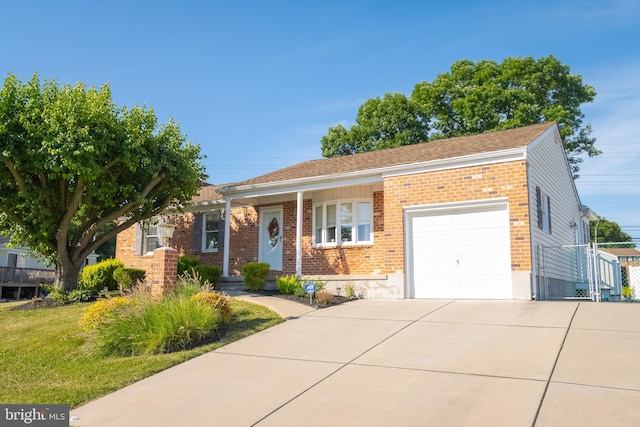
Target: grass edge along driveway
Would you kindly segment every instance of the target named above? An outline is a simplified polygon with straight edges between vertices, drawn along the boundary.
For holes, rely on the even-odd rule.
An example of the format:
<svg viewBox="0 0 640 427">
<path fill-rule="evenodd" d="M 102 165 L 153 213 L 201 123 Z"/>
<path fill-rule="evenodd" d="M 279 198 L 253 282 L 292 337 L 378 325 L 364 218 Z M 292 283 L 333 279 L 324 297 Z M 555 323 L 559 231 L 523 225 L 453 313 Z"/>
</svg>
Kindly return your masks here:
<svg viewBox="0 0 640 427">
<path fill-rule="evenodd" d="M 91 354 L 86 347 L 86 336 L 78 323 L 88 303 L 73 304 L 60 307 L 26 311 L 10 311 L 14 303 L 0 303 L 0 394 L 0 402 L 22 404 L 67 404 L 74 408 L 183 362 L 280 323 L 284 320 L 276 313 L 265 307 L 244 301 L 232 299 L 233 316 L 222 340 L 184 351 L 148 356 L 102 358 Z"/>
</svg>

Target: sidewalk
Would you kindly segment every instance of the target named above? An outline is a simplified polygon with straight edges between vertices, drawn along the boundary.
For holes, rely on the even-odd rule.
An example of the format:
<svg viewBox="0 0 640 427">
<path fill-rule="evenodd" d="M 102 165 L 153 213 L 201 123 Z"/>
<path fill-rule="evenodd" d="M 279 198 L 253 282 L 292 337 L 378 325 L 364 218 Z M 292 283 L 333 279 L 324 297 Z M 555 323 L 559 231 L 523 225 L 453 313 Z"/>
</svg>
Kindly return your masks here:
<svg viewBox="0 0 640 427">
<path fill-rule="evenodd" d="M 262 305 L 267 307 L 279 314 L 283 319 L 288 320 L 293 319 L 315 310 L 315 309 L 308 306 L 284 299 L 276 297 L 238 291 L 227 292 L 230 296 L 240 300 Z"/>
</svg>

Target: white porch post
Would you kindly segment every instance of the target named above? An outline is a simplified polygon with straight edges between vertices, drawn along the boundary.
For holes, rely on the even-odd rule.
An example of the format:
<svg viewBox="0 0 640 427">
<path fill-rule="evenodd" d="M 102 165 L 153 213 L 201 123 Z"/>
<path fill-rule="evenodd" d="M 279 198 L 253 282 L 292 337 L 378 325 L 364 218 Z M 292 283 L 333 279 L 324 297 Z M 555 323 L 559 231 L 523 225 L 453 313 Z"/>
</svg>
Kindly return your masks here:
<svg viewBox="0 0 640 427">
<path fill-rule="evenodd" d="M 303 206 L 303 192 L 299 191 L 297 194 L 297 207 L 296 230 L 296 275 L 301 277 L 302 273 L 302 234 Z"/>
<path fill-rule="evenodd" d="M 224 231 L 223 266 L 222 277 L 229 277 L 229 264 L 230 232 L 231 210 L 231 200 L 227 199 L 225 206 L 225 214 Z"/>
</svg>

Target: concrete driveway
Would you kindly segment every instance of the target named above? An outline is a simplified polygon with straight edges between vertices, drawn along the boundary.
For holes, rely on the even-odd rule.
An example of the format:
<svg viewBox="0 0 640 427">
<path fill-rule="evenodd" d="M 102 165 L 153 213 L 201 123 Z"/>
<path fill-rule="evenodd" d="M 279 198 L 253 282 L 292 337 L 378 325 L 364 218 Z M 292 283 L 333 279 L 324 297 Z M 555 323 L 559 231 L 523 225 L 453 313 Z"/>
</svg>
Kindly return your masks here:
<svg viewBox="0 0 640 427">
<path fill-rule="evenodd" d="M 296 304 L 298 315 L 284 323 L 177 366 L 70 412 L 80 419 L 71 423 L 76 426 L 435 426 L 640 426 L 640 304 L 575 302 L 456 301 L 435 300 L 362 300 L 311 312 Z"/>
</svg>

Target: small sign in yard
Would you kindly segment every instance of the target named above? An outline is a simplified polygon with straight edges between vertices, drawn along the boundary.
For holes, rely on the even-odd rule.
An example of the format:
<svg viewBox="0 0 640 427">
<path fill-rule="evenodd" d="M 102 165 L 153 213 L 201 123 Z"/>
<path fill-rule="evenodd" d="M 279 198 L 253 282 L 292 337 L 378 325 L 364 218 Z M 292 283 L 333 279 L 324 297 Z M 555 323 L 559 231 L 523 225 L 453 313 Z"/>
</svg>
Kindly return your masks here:
<svg viewBox="0 0 640 427">
<path fill-rule="evenodd" d="M 310 300 L 310 305 L 312 302 L 312 297 L 316 290 L 316 284 L 313 282 L 307 282 L 306 284 L 305 282 L 304 288 L 305 292 L 309 294 Z"/>
</svg>

